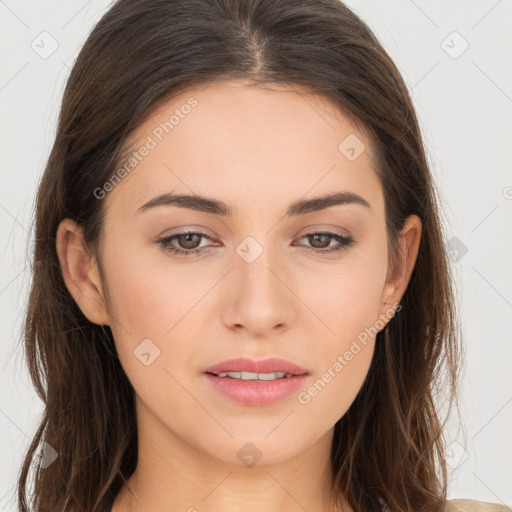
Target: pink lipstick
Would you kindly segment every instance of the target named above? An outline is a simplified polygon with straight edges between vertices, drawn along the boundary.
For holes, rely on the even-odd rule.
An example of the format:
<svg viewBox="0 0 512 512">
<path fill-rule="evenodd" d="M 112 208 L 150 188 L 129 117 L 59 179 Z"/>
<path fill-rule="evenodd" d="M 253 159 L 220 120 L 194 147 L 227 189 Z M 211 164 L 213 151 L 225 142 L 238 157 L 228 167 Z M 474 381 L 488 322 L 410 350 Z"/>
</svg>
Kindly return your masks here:
<svg viewBox="0 0 512 512">
<path fill-rule="evenodd" d="M 258 406 L 268 405 L 284 399 L 300 389 L 308 378 L 309 372 L 305 369 L 291 362 L 277 358 L 272 358 L 260 361 L 243 358 L 224 361 L 206 369 L 204 374 L 214 389 L 225 397 L 245 405 Z"/>
</svg>

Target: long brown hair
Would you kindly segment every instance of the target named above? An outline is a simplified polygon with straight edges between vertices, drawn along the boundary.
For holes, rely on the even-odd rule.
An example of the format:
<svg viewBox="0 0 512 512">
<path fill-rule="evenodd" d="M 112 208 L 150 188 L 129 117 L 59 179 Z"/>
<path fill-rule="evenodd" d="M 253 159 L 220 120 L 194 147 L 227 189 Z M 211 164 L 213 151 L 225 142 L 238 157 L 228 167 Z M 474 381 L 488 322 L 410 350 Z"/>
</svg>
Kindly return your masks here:
<svg viewBox="0 0 512 512">
<path fill-rule="evenodd" d="M 457 390 L 461 357 L 453 282 L 444 245 L 438 194 L 431 176 L 418 123 L 408 90 L 397 68 L 367 25 L 339 0 L 117 0 L 94 27 L 76 59 L 65 88 L 56 137 L 37 193 L 32 284 L 24 327 L 24 346 L 31 379 L 44 405 L 44 413 L 20 472 L 18 486 L 19 510 L 33 508 L 41 512 L 108 510 L 122 485 L 134 471 L 137 463 L 137 435 L 133 388 L 120 363 L 109 328 L 91 323 L 82 313 L 65 286 L 56 251 L 56 231 L 63 218 L 75 219 L 84 229 L 84 243 L 96 252 L 105 212 L 93 191 L 108 181 L 128 153 L 127 138 L 157 106 L 186 88 L 228 79 L 241 79 L 256 84 L 280 83 L 305 88 L 329 100 L 370 136 L 377 158 L 377 172 L 384 192 L 387 233 L 392 264 L 398 247 L 396 239 L 408 215 L 417 214 L 423 223 L 419 254 L 399 312 L 377 336 L 374 355 L 366 381 L 347 413 L 336 423 L 331 458 L 335 504 L 342 495 L 356 511 L 379 510 L 384 500 L 392 512 L 440 511 L 445 509 L 447 482 L 443 427 L 438 407 L 441 396 L 450 407 L 458 403 Z M 29 493 L 27 481 L 33 467 L 33 488 Z"/>
</svg>

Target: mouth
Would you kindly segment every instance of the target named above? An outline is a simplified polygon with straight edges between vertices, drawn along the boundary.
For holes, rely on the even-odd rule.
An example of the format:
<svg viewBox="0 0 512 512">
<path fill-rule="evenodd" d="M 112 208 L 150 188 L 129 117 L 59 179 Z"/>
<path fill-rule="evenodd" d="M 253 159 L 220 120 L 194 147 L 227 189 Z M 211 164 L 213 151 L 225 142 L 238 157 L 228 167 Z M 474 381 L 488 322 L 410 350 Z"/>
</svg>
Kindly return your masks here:
<svg viewBox="0 0 512 512">
<path fill-rule="evenodd" d="M 307 375 L 307 373 L 296 374 L 281 372 L 260 373 L 254 372 L 244 371 L 239 372 L 219 372 L 221 373 L 204 372 L 215 377 L 237 379 L 247 381 L 271 381 L 281 379 L 290 378 L 301 375 Z"/>
<path fill-rule="evenodd" d="M 289 361 L 277 358 L 272 358 L 260 361 L 242 358 L 225 361 L 206 369 L 204 373 L 213 389 L 229 400 L 235 401 L 247 406 L 265 406 L 284 400 L 300 390 L 305 384 L 309 375 L 309 371 Z"/>
<path fill-rule="evenodd" d="M 306 375 L 310 372 L 296 364 L 281 358 L 269 358 L 260 361 L 246 358 L 238 358 L 224 361 L 205 369 L 205 373 L 216 376 L 220 378 L 228 378 L 246 380 L 257 380 L 266 381 L 287 378 L 292 378 L 295 376 Z"/>
</svg>

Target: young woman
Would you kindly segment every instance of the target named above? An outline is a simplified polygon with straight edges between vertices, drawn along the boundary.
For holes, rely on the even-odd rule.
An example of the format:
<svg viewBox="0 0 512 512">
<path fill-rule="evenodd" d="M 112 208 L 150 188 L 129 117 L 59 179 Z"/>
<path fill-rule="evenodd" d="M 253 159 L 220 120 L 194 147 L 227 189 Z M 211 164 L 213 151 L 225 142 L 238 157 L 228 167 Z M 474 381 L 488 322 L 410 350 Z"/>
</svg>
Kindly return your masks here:
<svg viewBox="0 0 512 512">
<path fill-rule="evenodd" d="M 74 65 L 65 90 L 56 138 L 37 196 L 34 274 L 25 328 L 27 362 L 46 411 L 21 470 L 18 492 L 20 510 L 142 512 L 181 511 L 381 511 L 508 510 L 496 504 L 447 499 L 447 473 L 441 417 L 437 409 L 443 398 L 456 402 L 460 347 L 452 281 L 444 249 L 440 212 L 413 105 L 400 73 L 368 27 L 338 0 L 118 0 L 95 26 Z M 28 480 L 33 468 L 34 486 L 29 494 Z"/>
</svg>

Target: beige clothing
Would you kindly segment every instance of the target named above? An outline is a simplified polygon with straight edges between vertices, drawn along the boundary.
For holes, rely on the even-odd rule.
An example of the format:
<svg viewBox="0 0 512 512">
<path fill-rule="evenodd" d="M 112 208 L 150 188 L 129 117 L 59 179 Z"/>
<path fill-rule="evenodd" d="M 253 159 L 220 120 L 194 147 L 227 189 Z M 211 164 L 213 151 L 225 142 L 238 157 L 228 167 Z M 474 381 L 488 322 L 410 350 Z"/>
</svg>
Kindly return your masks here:
<svg viewBox="0 0 512 512">
<path fill-rule="evenodd" d="M 496 503 L 485 502 L 476 500 L 468 499 L 452 499 L 448 501 L 448 512 L 512 512 L 511 508 L 505 505 Z"/>
</svg>

